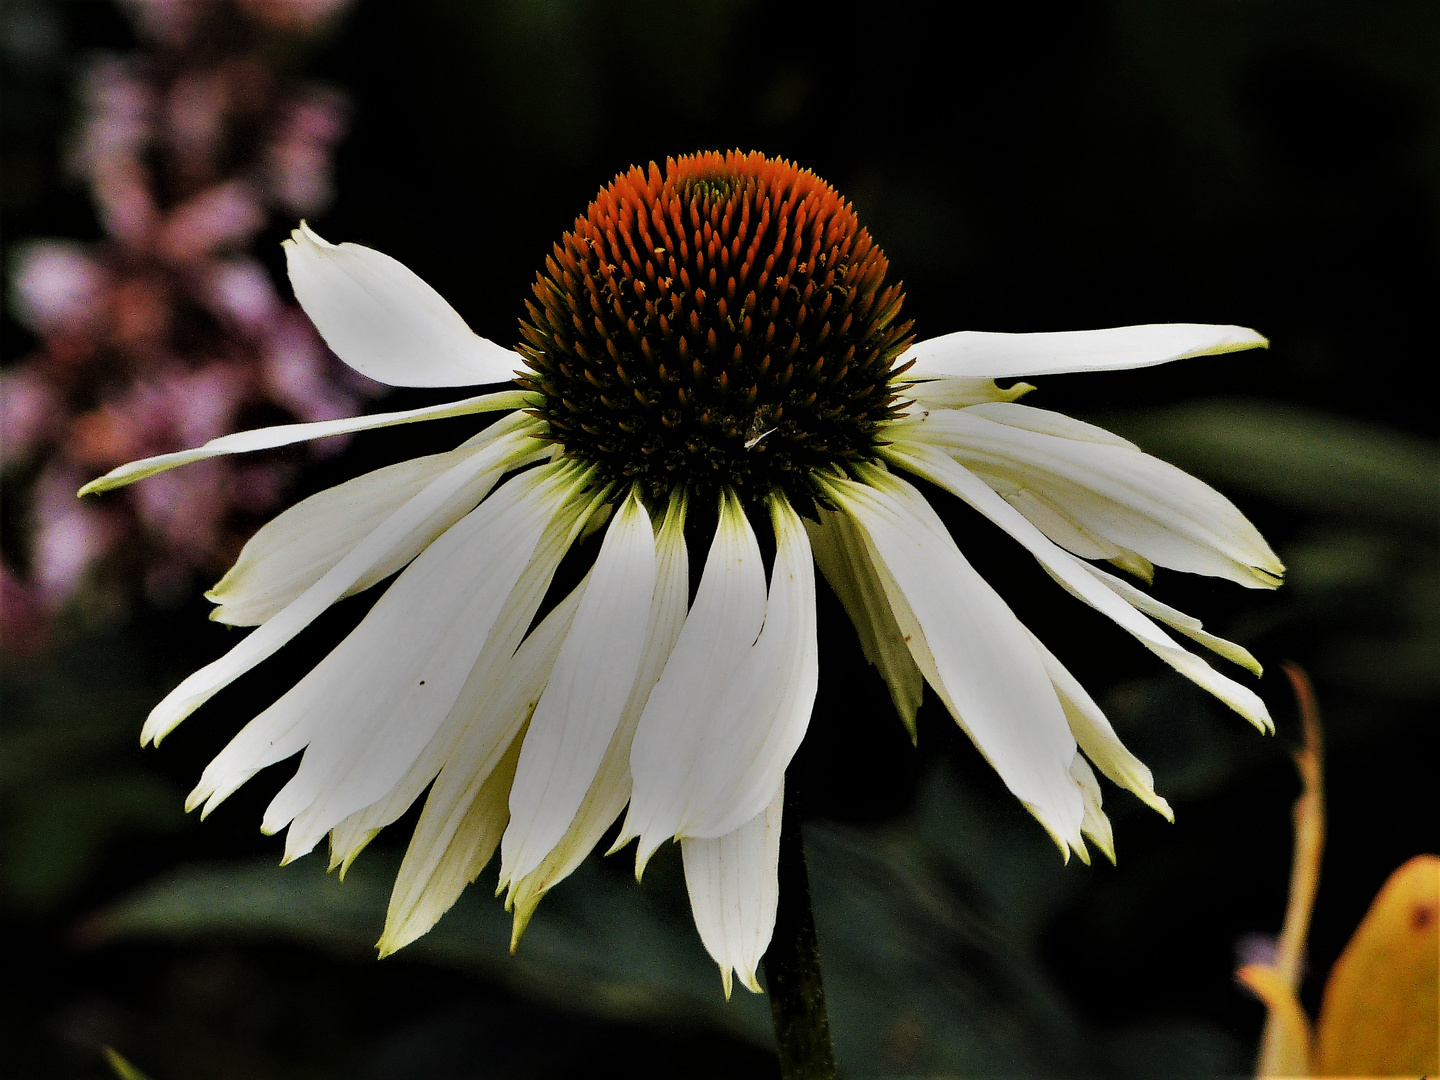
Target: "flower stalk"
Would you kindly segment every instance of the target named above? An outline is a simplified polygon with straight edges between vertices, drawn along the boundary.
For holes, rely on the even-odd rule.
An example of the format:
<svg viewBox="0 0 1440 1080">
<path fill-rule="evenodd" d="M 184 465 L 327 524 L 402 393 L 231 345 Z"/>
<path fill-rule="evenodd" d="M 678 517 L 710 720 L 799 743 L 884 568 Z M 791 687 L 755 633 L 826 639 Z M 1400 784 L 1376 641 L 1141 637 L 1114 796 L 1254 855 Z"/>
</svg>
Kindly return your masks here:
<svg viewBox="0 0 1440 1080">
<path fill-rule="evenodd" d="M 833 1080 L 837 1075 L 827 1009 L 796 794 L 793 782 L 786 787 L 779 855 L 779 896 L 774 933 L 763 960 L 783 1080 Z"/>
</svg>

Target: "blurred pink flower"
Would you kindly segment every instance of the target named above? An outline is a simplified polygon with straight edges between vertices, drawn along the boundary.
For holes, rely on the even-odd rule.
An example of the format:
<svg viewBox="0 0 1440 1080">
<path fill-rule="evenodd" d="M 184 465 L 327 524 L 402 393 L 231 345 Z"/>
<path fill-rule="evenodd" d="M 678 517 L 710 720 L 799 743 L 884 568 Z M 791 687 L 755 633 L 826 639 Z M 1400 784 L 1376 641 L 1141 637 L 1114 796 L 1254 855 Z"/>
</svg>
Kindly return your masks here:
<svg viewBox="0 0 1440 1080">
<path fill-rule="evenodd" d="M 195 572 L 216 573 L 232 560 L 249 528 L 282 497 L 296 466 L 263 457 L 242 464 L 217 461 L 174 479 L 159 477 L 102 506 L 78 503 L 73 495 L 82 478 L 130 459 L 192 446 L 235 428 L 246 411 L 281 412 L 306 422 L 351 414 L 380 388 L 339 364 L 250 250 L 263 229 L 323 210 L 332 196 L 333 152 L 346 126 L 346 100 L 333 89 L 292 84 L 271 63 L 345 6 L 347 0 L 126 0 L 145 48 L 93 62 L 80 79 L 81 116 L 67 160 L 90 190 L 104 238 L 95 243 L 43 238 L 18 245 L 10 261 L 12 313 L 38 340 L 33 353 L 0 374 L 0 455 L 8 501 L 25 525 L 20 547 L 0 560 L 0 632 L 7 653 L 34 647 L 47 619 L 83 591 L 111 609 L 133 594 L 159 602 L 184 594 Z"/>
</svg>

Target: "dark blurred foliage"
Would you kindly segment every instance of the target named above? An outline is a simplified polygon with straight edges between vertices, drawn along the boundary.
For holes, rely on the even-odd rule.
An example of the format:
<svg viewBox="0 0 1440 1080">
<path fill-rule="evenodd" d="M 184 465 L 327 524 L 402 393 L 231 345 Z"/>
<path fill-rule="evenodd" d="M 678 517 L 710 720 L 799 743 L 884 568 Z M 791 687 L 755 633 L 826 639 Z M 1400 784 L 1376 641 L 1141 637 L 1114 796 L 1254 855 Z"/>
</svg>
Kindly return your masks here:
<svg viewBox="0 0 1440 1080">
<path fill-rule="evenodd" d="M 1440 280 L 1440 9 L 1426 0 L 1362 3 L 1105 0 L 973 6 L 607 2 L 360 2 L 308 65 L 352 97 L 352 134 L 338 154 L 338 199 L 317 228 L 391 252 L 436 285 L 481 333 L 509 343 L 541 259 L 602 183 L 629 164 L 701 148 L 757 148 L 808 165 L 850 197 L 904 281 L 917 332 L 1073 329 L 1155 321 L 1239 322 L 1270 335 L 1272 349 L 1115 374 L 1047 378 L 1029 402 L 1098 419 L 1223 488 L 1262 527 L 1292 571 L 1276 595 L 1160 572 L 1157 593 L 1258 654 L 1279 736 L 1266 740 L 1061 592 L 994 529 L 937 495 L 967 554 L 1098 697 L 1177 811 L 1173 826 L 1109 788 L 1120 865 L 1062 866 L 1053 848 L 933 701 L 921 711 L 919 749 L 912 749 L 832 596 L 822 593 L 822 694 L 795 772 L 811 807 L 809 846 L 840 1058 L 847 1075 L 1214 1076 L 1248 1071 L 1263 1011 L 1233 983 L 1234 952 L 1246 935 L 1278 932 L 1284 907 L 1298 725 L 1277 661 L 1298 660 L 1314 677 L 1328 725 L 1330 833 L 1302 998 L 1312 1010 L 1324 974 L 1389 872 L 1411 854 L 1437 848 L 1432 730 L 1440 687 L 1439 457 L 1423 374 L 1439 360 L 1430 327 Z M 281 845 L 255 828 L 279 777 L 258 779 L 201 826 L 178 808 L 204 761 L 364 612 L 357 598 L 190 721 L 157 752 L 135 747 L 143 712 L 182 675 L 234 639 L 195 604 L 103 632 L 75 622 L 38 658 L 5 670 L 0 902 L 10 933 L 0 1058 L 18 1076 L 103 1077 L 99 1045 L 111 1042 L 155 1080 L 213 1077 L 753 1076 L 769 1070 L 764 1004 L 743 994 L 727 1006 L 685 914 L 677 860 L 660 857 L 640 889 L 622 860 L 594 860 L 544 901 L 517 958 L 505 955 L 505 919 L 482 881 L 429 937 L 381 964 L 370 954 L 404 820 L 339 883 L 314 864 L 275 869 Z M 128 45 L 126 20 L 105 4 L 25 2 L 6 6 L 6 237 L 98 235 L 85 193 L 64 184 L 58 146 L 77 115 L 67 87 L 90 50 Z M 365 436 L 301 476 L 297 493 L 463 437 L 451 423 Z M 29 339 L 6 323 L 6 363 L 22 356 Z M 439 399 L 402 391 L 395 408 Z M 278 276 L 279 247 L 261 253 Z"/>
</svg>

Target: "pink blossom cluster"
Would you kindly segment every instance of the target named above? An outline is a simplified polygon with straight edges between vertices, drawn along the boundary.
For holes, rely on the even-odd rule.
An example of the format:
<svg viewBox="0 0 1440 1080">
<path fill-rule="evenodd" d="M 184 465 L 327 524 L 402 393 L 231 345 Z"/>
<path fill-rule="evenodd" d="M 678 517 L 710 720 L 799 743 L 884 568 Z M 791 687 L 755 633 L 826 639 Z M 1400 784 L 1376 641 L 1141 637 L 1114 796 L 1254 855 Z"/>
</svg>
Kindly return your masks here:
<svg viewBox="0 0 1440 1080">
<path fill-rule="evenodd" d="M 8 654 L 28 652 L 42 642 L 53 614 L 81 595 L 111 608 L 139 590 L 154 602 L 178 596 L 196 572 L 216 573 L 234 557 L 248 529 L 276 505 L 295 468 L 295 455 L 216 460 L 159 476 L 104 499 L 75 499 L 80 484 L 130 459 L 189 447 L 253 423 L 322 420 L 352 414 L 376 388 L 334 360 L 296 305 L 281 296 L 267 269 L 250 252 L 263 230 L 321 211 L 330 200 L 333 149 L 345 131 L 345 100 L 334 90 L 297 84 L 281 75 L 272 59 L 319 26 L 348 0 L 129 0 L 144 48 L 94 63 L 84 75 L 81 122 L 71 160 L 91 194 L 104 237 L 95 244 L 49 238 L 17 245 L 10 262 L 12 313 L 38 340 L 32 355 L 0 371 L 0 471 L 13 528 L 0 569 L 0 637 Z"/>
</svg>

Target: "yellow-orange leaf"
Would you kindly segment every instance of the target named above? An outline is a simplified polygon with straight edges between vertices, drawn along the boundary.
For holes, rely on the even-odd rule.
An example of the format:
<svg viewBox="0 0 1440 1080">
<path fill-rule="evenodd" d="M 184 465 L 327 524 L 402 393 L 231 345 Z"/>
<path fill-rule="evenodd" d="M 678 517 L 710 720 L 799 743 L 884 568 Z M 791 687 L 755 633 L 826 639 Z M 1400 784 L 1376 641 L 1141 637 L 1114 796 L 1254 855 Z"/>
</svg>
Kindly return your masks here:
<svg viewBox="0 0 1440 1080">
<path fill-rule="evenodd" d="M 1410 859 L 1390 876 L 1333 968 L 1327 983 L 1316 1033 L 1315 1066 L 1321 1076 L 1416 1076 L 1440 1072 L 1440 938 L 1437 934 L 1437 920 L 1440 916 L 1440 858 L 1426 854 Z"/>
<path fill-rule="evenodd" d="M 1266 1005 L 1269 1014 L 1259 1062 L 1257 1066 L 1257 1077 L 1304 1077 L 1310 1074 L 1309 1061 L 1311 1034 L 1309 1021 L 1288 981 L 1276 968 L 1253 963 L 1240 968 L 1235 975 Z"/>
</svg>

